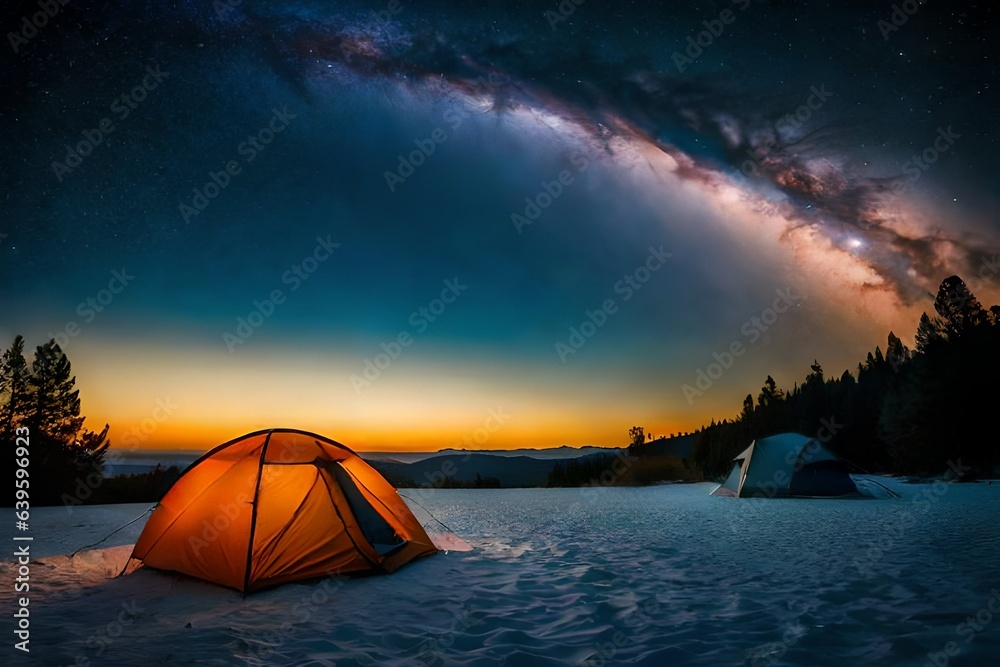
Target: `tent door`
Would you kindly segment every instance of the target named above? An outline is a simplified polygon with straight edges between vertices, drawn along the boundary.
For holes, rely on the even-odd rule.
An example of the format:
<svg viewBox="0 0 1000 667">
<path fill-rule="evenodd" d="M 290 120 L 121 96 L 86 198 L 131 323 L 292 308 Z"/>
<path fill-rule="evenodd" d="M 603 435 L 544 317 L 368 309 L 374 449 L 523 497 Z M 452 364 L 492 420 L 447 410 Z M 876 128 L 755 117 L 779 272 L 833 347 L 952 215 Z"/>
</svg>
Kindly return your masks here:
<svg viewBox="0 0 1000 667">
<path fill-rule="evenodd" d="M 364 497 L 358 488 L 352 476 L 338 462 L 330 464 L 330 469 L 336 481 L 339 485 L 365 538 L 381 556 L 385 556 L 403 546 L 406 542 L 399 537 L 392 528 Z"/>
<path fill-rule="evenodd" d="M 740 462 L 735 462 L 729 475 L 725 481 L 713 492 L 713 495 L 720 496 L 738 496 L 742 470 Z"/>
</svg>

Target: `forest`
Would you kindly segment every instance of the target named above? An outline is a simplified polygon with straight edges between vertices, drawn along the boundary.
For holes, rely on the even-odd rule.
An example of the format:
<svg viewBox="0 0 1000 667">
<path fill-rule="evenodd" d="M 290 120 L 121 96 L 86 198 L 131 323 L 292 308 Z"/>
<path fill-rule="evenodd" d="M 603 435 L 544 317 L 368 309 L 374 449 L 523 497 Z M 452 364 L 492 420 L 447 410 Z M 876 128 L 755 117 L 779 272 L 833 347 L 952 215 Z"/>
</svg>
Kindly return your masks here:
<svg viewBox="0 0 1000 667">
<path fill-rule="evenodd" d="M 819 363 L 815 361 L 803 381 L 783 391 L 769 374 L 756 396 L 747 393 L 739 415 L 697 429 L 693 460 L 705 477 L 716 479 L 730 470 L 732 458 L 757 438 L 790 431 L 817 438 L 858 472 L 927 475 L 943 472 L 953 460 L 974 467 L 970 478 L 994 473 L 999 439 L 989 426 L 989 414 L 1000 405 L 1000 305 L 984 308 L 962 279 L 953 275 L 942 282 L 934 302 L 934 315 L 922 314 L 914 336 L 915 350 L 909 350 L 893 332 L 889 332 L 885 352 L 878 346 L 857 367 L 855 374 L 846 369 L 839 376 L 827 377 Z"/>
</svg>

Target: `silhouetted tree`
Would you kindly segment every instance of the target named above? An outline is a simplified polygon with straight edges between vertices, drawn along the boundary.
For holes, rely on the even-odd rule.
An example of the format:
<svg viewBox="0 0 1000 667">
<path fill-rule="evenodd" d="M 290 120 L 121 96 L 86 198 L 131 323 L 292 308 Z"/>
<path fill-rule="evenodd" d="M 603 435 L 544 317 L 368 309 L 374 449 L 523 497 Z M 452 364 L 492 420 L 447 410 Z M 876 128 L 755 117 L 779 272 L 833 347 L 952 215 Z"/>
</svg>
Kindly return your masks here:
<svg viewBox="0 0 1000 667">
<path fill-rule="evenodd" d="M 53 504 L 72 496 L 80 485 L 84 484 L 89 497 L 94 485 L 85 485 L 86 477 L 101 479 L 104 454 L 108 447 L 107 441 L 108 425 L 99 434 L 83 429 L 84 418 L 80 413 L 80 402 L 69 360 L 54 340 L 37 347 L 29 373 L 23 355 L 23 339 L 18 335 L 4 357 L 0 372 L 4 403 L 0 412 L 5 432 L 21 424 L 30 429 L 31 472 L 31 501 L 37 505 Z"/>
<path fill-rule="evenodd" d="M 782 391 L 776 387 L 776 383 L 772 377 L 768 375 L 762 388 L 758 396 L 758 404 L 763 408 L 771 406 L 774 402 L 783 400 L 784 396 Z"/>
<path fill-rule="evenodd" d="M 909 361 L 911 356 L 909 350 L 895 334 L 890 330 L 888 337 L 888 343 L 886 355 L 886 359 L 894 371 L 898 371 L 901 366 Z"/>
<path fill-rule="evenodd" d="M 951 342 L 956 342 L 966 335 L 976 331 L 988 322 L 987 314 L 982 305 L 971 292 L 959 276 L 952 276 L 945 279 L 940 286 L 934 305 L 936 311 L 940 317 L 941 325 L 945 334 Z"/>
<path fill-rule="evenodd" d="M 633 451 L 638 450 L 645 442 L 644 428 L 640 426 L 634 426 L 629 429 L 629 436 L 630 440 L 629 449 Z"/>
<path fill-rule="evenodd" d="M 28 403 L 29 399 L 28 384 L 30 374 L 24 354 L 24 341 L 22 336 L 18 335 L 0 361 L 0 442 L 5 443 L 14 442 L 15 429 L 22 424 L 28 412 Z"/>
<path fill-rule="evenodd" d="M 922 353 L 926 353 L 930 347 L 939 342 L 944 340 L 944 333 L 943 328 L 938 321 L 930 319 L 925 311 L 921 316 L 915 336 L 915 340 L 918 352 Z"/>
<path fill-rule="evenodd" d="M 618 478 L 613 472 L 613 464 L 616 460 L 616 455 L 606 454 L 595 454 L 571 459 L 553 464 L 546 485 L 550 487 L 575 487 L 587 485 L 604 485 L 613 484 Z M 610 475 L 612 479 L 608 481 Z"/>
<path fill-rule="evenodd" d="M 992 472 L 996 456 L 997 438 L 982 437 L 983 426 L 998 403 L 997 379 L 1000 374 L 1000 328 L 992 316 L 993 308 L 987 311 L 958 276 L 950 276 L 942 282 L 934 302 L 935 317 L 922 314 L 916 335 L 917 349 L 889 391 L 880 420 L 881 433 L 888 443 L 898 468 L 907 472 L 935 472 L 944 467 L 949 459 L 963 458 L 964 463 L 975 467 L 977 472 Z"/>
<path fill-rule="evenodd" d="M 28 384 L 31 397 L 31 407 L 26 420 L 33 438 L 48 439 L 61 444 L 70 442 L 82 428 L 84 418 L 80 414 L 79 392 L 75 387 L 75 377 L 71 375 L 71 367 L 68 359 L 54 340 L 37 347 Z"/>
<path fill-rule="evenodd" d="M 752 400 L 744 399 L 743 409 L 736 419 L 715 421 L 695 432 L 694 461 L 707 477 L 721 477 L 731 468 L 730 459 L 756 438 L 784 431 L 797 431 L 811 436 L 818 433 L 822 418 L 832 419 L 843 427 L 826 444 L 833 452 L 862 469 L 872 471 L 941 472 L 949 459 L 961 458 L 979 471 L 993 470 L 1000 439 L 979 434 L 1000 400 L 1000 305 L 985 309 L 960 278 L 953 276 L 943 280 L 934 304 L 935 315 L 922 314 L 915 335 L 916 349 L 911 352 L 893 332 L 889 332 L 885 356 L 878 345 L 857 368 L 857 377 L 846 371 L 834 380 L 827 380 L 818 361 L 814 361 L 804 382 L 783 394 L 769 375 L 753 409 Z"/>
<path fill-rule="evenodd" d="M 747 394 L 743 402 L 743 407 L 740 418 L 747 422 L 752 419 L 754 414 L 754 404 L 752 394 Z"/>
<path fill-rule="evenodd" d="M 481 473 L 477 472 L 475 481 L 471 486 L 474 488 L 501 488 L 500 480 L 496 477 L 482 477 Z"/>
</svg>

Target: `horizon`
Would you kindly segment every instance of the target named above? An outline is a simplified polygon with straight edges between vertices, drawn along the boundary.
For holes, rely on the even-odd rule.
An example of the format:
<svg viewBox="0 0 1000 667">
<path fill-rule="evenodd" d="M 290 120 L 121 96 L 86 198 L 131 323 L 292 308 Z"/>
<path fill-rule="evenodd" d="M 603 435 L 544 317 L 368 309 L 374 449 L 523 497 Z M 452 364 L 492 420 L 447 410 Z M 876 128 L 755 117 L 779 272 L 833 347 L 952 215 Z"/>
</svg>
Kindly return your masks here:
<svg viewBox="0 0 1000 667">
<path fill-rule="evenodd" d="M 521 447 L 512 449 L 504 448 L 484 448 L 480 449 L 445 447 L 432 450 L 394 450 L 390 449 L 358 450 L 348 447 L 360 455 L 384 455 L 437 454 L 451 452 L 494 453 L 499 452 L 549 452 L 557 450 L 565 450 L 578 451 L 590 449 L 605 450 L 626 449 L 628 444 L 620 446 L 606 445 L 583 445 L 576 447 L 564 445 L 548 447 Z M 181 456 L 190 455 L 200 457 L 212 449 L 230 441 L 228 440 L 204 450 L 194 449 L 162 448 L 138 448 L 134 449 L 111 446 L 107 451 L 127 458 L 168 454 Z M 246 434 L 229 439 L 236 440 Z"/>
<path fill-rule="evenodd" d="M 713 420 L 731 419 L 738 414 L 738 407 L 748 392 L 755 398 L 760 388 L 734 388 L 727 392 L 708 392 L 715 400 L 707 403 L 702 417 L 691 418 L 687 421 L 667 423 L 652 419 L 624 418 L 619 427 L 591 428 L 582 425 L 575 430 L 576 440 L 545 440 L 529 430 L 511 434 L 507 422 L 511 415 L 503 408 L 485 408 L 478 423 L 473 419 L 466 420 L 466 426 L 451 429 L 453 441 L 441 436 L 442 428 L 420 429 L 404 427 L 388 431 L 362 423 L 354 429 L 336 431 L 321 422 L 312 421 L 313 427 L 296 424 L 269 423 L 260 417 L 253 418 L 244 426 L 194 426 L 175 422 L 174 415 L 182 406 L 168 398 L 146 396 L 153 409 L 129 419 L 103 419 L 94 417 L 99 412 L 88 410 L 90 392 L 72 355 L 69 355 L 81 392 L 82 413 L 88 417 L 85 427 L 99 430 L 104 423 L 110 424 L 109 439 L 115 451 L 173 452 L 178 451 L 204 452 L 248 433 L 269 428 L 293 428 L 317 433 L 338 441 L 359 453 L 432 453 L 447 449 L 505 450 L 601 447 L 619 448 L 628 446 L 627 428 L 638 424 L 657 438 L 694 432 L 708 425 Z M 864 356 L 878 347 L 884 349 L 885 343 L 881 341 L 866 349 L 860 344 L 862 351 L 854 363 L 835 373 L 823 366 L 827 379 L 839 377 L 845 370 L 856 376 L 857 364 L 863 362 Z M 808 368 L 808 363 L 800 376 L 784 383 L 780 374 L 773 374 L 779 387 L 788 390 L 802 382 Z M 113 392 L 104 397 L 106 401 L 120 403 L 120 397 Z M 912 335 L 901 336 L 902 341 L 912 346 Z M 128 395 L 134 399 L 139 388 L 135 385 Z M 498 415 L 503 423 L 495 429 L 496 420 L 490 415 Z M 592 434 L 604 432 L 604 441 L 596 439 Z M 579 418 L 571 406 L 568 417 Z M 29 344 L 24 351 L 30 362 Z M 245 414 L 253 410 L 233 410 Z"/>
<path fill-rule="evenodd" d="M 574 450 L 587 449 L 620 449 L 625 447 L 594 445 L 584 445 L 573 447 L 565 445 L 548 447 L 521 447 L 513 449 L 483 449 L 444 447 L 434 450 L 393 450 L 389 449 L 369 450 L 363 450 L 366 454 L 422 453 L 434 453 L 444 451 L 472 451 L 476 452 L 511 451 L 547 451 L 561 449 L 570 449 Z M 155 449 L 151 448 L 137 449 L 122 448 L 111 446 L 108 451 L 127 452 L 139 454 L 150 453 L 202 454 L 210 450 L 185 449 L 169 448 Z M 214 446 L 216 447 L 232 440 L 236 440 L 248 434 L 242 434 Z"/>
</svg>

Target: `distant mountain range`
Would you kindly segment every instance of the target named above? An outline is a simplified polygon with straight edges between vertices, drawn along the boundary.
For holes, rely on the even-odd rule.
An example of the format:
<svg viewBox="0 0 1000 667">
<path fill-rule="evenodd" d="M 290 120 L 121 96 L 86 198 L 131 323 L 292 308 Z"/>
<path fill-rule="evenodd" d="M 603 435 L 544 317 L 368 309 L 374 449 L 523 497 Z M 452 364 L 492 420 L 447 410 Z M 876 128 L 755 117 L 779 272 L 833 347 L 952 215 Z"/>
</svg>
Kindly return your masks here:
<svg viewBox="0 0 1000 667">
<path fill-rule="evenodd" d="M 445 449 L 433 454 L 426 454 L 417 459 L 404 458 L 397 454 L 384 453 L 361 453 L 366 460 L 397 487 L 434 487 L 478 484 L 482 486 L 497 485 L 501 487 L 526 487 L 545 486 L 554 467 L 560 463 L 565 470 L 569 463 L 590 457 L 608 457 L 626 452 L 623 448 L 590 447 L 576 448 L 564 446 L 548 449 L 484 450 L 467 450 Z M 662 438 L 643 444 L 638 454 L 642 457 L 675 457 L 679 459 L 690 459 L 694 444 L 694 435 L 687 435 L 670 438 Z"/>
<path fill-rule="evenodd" d="M 361 457 L 368 461 L 389 461 L 403 463 L 413 463 L 427 459 L 455 454 L 463 456 L 469 453 L 503 457 L 526 457 L 545 460 L 554 459 L 566 459 L 597 454 L 616 453 L 620 448 L 599 447 L 595 446 L 572 447 L 564 446 L 549 448 L 524 448 L 500 450 L 476 450 L 449 448 L 442 449 L 435 452 L 357 452 Z"/>
<path fill-rule="evenodd" d="M 371 465 L 397 487 L 427 486 L 440 488 L 447 478 L 459 483 L 474 484 L 478 476 L 484 480 L 495 480 L 501 487 L 529 487 L 546 485 L 551 471 L 556 462 L 569 459 L 536 458 L 528 456 L 500 455 L 467 452 L 460 454 L 444 454 L 409 463 L 381 459 L 369 460 Z"/>
<path fill-rule="evenodd" d="M 457 467 L 453 478 L 460 481 L 474 481 L 478 471 L 482 476 L 500 477 L 506 486 L 535 486 L 539 478 L 543 484 L 555 462 L 570 459 L 599 454 L 614 454 L 621 449 L 591 446 L 579 447 L 562 446 L 553 448 L 525 448 L 506 450 L 469 450 L 448 448 L 433 452 L 357 452 L 360 456 L 389 477 L 396 475 L 410 479 L 419 485 L 426 481 L 426 475 L 440 471 L 448 460 Z M 106 475 L 133 474 L 148 472 L 158 464 L 165 467 L 176 466 L 183 470 L 201 456 L 204 452 L 185 450 L 122 450 L 110 449 L 106 458 L 105 471 Z M 514 482 L 528 480 L 528 484 L 506 483 L 508 478 Z"/>
<path fill-rule="evenodd" d="M 608 457 L 626 452 L 624 448 L 588 446 L 578 447 L 561 446 L 553 448 L 525 448 L 502 450 L 469 450 L 448 448 L 433 452 L 358 452 L 362 457 L 397 487 L 417 487 L 446 488 L 458 486 L 529 487 L 545 486 L 554 467 L 560 463 L 564 471 L 571 462 L 594 457 Z M 149 472 L 157 465 L 165 467 L 176 466 L 183 470 L 200 457 L 204 452 L 185 450 L 109 450 L 104 471 L 108 476 Z M 669 456 L 689 460 L 693 449 L 694 435 L 662 438 L 643 444 L 641 455 L 658 457 Z"/>
</svg>

